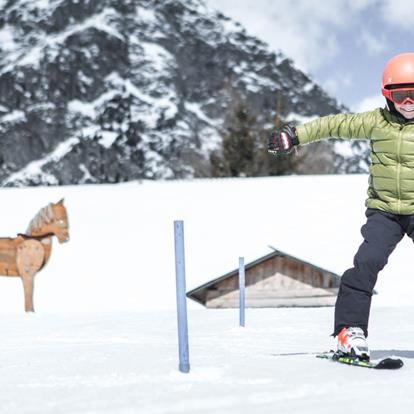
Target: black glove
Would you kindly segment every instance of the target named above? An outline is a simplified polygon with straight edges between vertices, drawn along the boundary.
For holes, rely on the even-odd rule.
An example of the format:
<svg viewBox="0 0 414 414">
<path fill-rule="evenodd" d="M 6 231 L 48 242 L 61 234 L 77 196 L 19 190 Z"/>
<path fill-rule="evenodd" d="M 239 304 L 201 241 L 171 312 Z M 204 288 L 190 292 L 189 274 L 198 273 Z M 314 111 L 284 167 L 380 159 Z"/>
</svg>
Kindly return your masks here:
<svg viewBox="0 0 414 414">
<path fill-rule="evenodd" d="M 280 129 L 274 131 L 269 138 L 268 147 L 268 152 L 274 154 L 289 154 L 292 150 L 294 146 L 300 144 L 297 135 L 296 128 L 285 123 Z"/>
</svg>

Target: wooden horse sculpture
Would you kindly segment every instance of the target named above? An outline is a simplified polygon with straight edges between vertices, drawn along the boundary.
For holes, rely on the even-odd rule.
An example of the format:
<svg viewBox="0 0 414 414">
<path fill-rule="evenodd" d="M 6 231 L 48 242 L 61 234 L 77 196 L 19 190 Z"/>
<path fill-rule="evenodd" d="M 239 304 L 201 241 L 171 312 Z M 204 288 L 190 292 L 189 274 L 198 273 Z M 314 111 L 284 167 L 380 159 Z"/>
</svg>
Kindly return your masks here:
<svg viewBox="0 0 414 414">
<path fill-rule="evenodd" d="M 35 217 L 31 221 L 25 234 L 19 234 L 14 238 L 0 238 L 0 275 L 7 276 L 21 277 L 23 283 L 26 312 L 34 312 L 33 301 L 34 278 L 37 272 L 43 268 L 50 257 L 52 244 L 52 237 L 55 235 L 60 243 L 67 242 L 69 238 L 67 214 L 63 199 L 55 204 L 51 203 L 41 209 Z"/>
</svg>

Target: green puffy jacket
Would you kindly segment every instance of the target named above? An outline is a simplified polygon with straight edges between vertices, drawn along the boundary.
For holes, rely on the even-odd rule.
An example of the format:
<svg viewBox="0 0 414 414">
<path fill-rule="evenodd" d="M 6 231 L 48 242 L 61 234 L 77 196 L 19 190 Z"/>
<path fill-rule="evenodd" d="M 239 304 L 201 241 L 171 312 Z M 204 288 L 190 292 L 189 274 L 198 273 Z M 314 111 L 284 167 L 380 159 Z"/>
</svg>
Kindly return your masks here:
<svg viewBox="0 0 414 414">
<path fill-rule="evenodd" d="M 414 120 L 406 122 L 401 118 L 392 114 L 386 109 L 379 108 L 373 111 L 354 114 L 340 114 L 323 117 L 297 127 L 298 138 L 301 145 L 328 138 L 355 139 L 369 140 L 371 147 L 371 161 L 368 192 L 367 207 L 403 215 L 414 214 Z"/>
</svg>

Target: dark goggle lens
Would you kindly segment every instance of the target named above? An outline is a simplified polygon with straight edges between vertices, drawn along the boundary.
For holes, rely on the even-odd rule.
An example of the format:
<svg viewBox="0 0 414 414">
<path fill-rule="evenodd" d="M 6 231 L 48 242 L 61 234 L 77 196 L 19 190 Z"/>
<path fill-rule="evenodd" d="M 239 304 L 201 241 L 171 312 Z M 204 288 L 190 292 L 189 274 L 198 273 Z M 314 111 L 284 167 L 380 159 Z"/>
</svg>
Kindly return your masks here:
<svg viewBox="0 0 414 414">
<path fill-rule="evenodd" d="M 394 102 L 398 103 L 402 103 L 408 98 L 414 101 L 414 89 L 409 89 L 411 90 L 398 90 L 391 92 L 391 95 Z"/>
</svg>

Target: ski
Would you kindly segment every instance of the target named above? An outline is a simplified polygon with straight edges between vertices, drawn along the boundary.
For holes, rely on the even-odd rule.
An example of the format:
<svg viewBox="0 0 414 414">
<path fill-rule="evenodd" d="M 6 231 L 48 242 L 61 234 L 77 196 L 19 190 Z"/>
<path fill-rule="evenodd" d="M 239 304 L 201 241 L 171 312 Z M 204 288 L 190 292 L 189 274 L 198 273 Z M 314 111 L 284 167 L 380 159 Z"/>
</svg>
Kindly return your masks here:
<svg viewBox="0 0 414 414">
<path fill-rule="evenodd" d="M 337 362 L 344 364 L 357 366 L 366 368 L 379 369 L 397 369 L 401 368 L 404 364 L 402 360 L 398 358 L 387 357 L 379 360 L 368 361 L 350 357 L 331 351 L 316 355 L 317 358 L 327 359 L 332 361 Z"/>
</svg>

